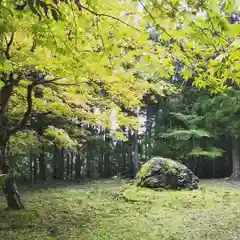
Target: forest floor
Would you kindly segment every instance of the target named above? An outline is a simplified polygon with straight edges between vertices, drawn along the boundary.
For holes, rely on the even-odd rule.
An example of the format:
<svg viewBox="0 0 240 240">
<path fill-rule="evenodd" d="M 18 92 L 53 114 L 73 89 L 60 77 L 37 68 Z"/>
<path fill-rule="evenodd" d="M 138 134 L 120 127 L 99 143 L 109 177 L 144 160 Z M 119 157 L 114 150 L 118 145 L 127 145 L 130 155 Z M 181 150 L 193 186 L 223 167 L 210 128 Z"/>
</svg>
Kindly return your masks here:
<svg viewBox="0 0 240 240">
<path fill-rule="evenodd" d="M 0 196 L 0 239 L 7 240 L 118 240 L 188 240 L 193 239 L 210 240 L 240 240 L 240 187 L 236 187 L 221 180 L 217 180 L 201 181 L 200 189 L 192 191 L 155 191 L 148 189 L 139 189 L 120 180 L 113 181 L 98 181 L 86 184 L 85 186 L 65 186 L 35 191 L 27 191 L 23 193 L 23 198 L 25 203 L 26 209 L 22 211 L 12 212 L 5 210 L 5 198 Z"/>
</svg>

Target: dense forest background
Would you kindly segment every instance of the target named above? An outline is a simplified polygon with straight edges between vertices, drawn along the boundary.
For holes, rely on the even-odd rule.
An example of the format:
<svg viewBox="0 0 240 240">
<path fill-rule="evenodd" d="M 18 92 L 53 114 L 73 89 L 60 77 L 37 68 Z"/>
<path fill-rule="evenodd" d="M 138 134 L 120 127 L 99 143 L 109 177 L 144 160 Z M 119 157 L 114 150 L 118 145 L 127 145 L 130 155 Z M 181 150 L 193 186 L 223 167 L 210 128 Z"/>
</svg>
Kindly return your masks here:
<svg viewBox="0 0 240 240">
<path fill-rule="evenodd" d="M 232 160 L 238 153 L 234 145 L 234 135 L 239 127 L 239 103 L 240 93 L 236 90 L 224 96 L 210 95 L 204 91 L 200 91 L 192 87 L 184 86 L 182 91 L 171 96 L 147 95 L 145 99 L 145 106 L 140 109 L 138 114 L 142 121 L 142 125 L 139 132 L 124 128 L 125 140 L 118 140 L 111 136 L 107 129 L 88 126 L 83 127 L 83 133 L 84 142 L 77 148 L 72 149 L 70 140 L 60 130 L 53 140 L 51 133 L 54 129 L 48 128 L 49 122 L 63 125 L 68 124 L 63 120 L 59 123 L 60 119 L 50 115 L 40 116 L 29 124 L 29 128 L 33 128 L 39 135 L 36 136 L 37 143 L 29 147 L 28 142 L 20 138 L 21 143 L 14 143 L 22 146 L 23 150 L 12 157 L 18 159 L 16 173 L 19 179 L 32 182 L 49 179 L 91 179 L 115 177 L 134 177 L 137 170 L 142 164 L 154 156 L 161 156 L 174 159 L 185 164 L 200 178 L 221 178 L 231 176 L 233 164 Z"/>
</svg>

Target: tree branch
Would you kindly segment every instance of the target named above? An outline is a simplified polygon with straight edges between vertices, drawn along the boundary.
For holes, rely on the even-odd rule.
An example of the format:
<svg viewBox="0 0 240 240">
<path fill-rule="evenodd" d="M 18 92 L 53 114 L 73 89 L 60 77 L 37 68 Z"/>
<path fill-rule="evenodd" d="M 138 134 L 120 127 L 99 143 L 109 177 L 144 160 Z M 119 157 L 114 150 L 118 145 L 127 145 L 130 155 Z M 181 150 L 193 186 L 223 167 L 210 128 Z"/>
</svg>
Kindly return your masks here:
<svg viewBox="0 0 240 240">
<path fill-rule="evenodd" d="M 199 30 L 200 28 L 200 31 L 204 34 L 206 38 L 210 38 L 209 37 L 205 31 L 205 29 L 199 26 L 194 22 L 193 21 L 189 24 L 191 25 L 195 25 Z M 214 43 L 210 43 L 210 46 L 211 44 L 214 49 L 217 54 L 219 52 L 217 48 Z"/>
<path fill-rule="evenodd" d="M 61 78 L 54 78 L 50 80 L 45 80 L 37 82 L 36 85 L 40 85 L 40 84 L 44 85 L 51 84 L 59 86 L 77 86 L 85 82 L 73 83 L 59 83 L 55 81 L 57 81 L 63 79 Z"/>
<path fill-rule="evenodd" d="M 6 43 L 7 47 L 6 45 L 6 50 L 4 52 L 7 59 L 10 59 L 11 55 L 10 57 L 10 48 L 13 42 L 14 38 L 14 32 L 12 32 L 10 38 L 10 39 L 8 42 L 6 35 L 5 38 Z"/>
<path fill-rule="evenodd" d="M 11 136 L 20 130 L 22 130 L 25 126 L 27 123 L 29 117 L 32 111 L 32 94 L 33 90 L 36 85 L 36 84 L 32 83 L 34 84 L 29 84 L 27 90 L 27 108 L 22 118 L 17 125 L 17 126 L 9 131 L 8 134 L 9 138 Z"/>
<path fill-rule="evenodd" d="M 194 65 L 192 61 L 191 56 L 189 56 L 185 50 L 185 49 L 182 43 L 175 39 L 173 39 L 173 37 L 168 33 L 166 29 L 158 24 L 153 16 L 143 3 L 140 0 L 140 3 L 144 9 L 148 14 L 153 21 L 156 26 L 156 28 L 158 28 L 162 30 L 166 35 L 178 45 L 180 49 L 183 54 L 189 61 L 192 67 L 194 67 Z"/>
<path fill-rule="evenodd" d="M 69 83 L 64 83 L 63 83 L 52 82 L 48 84 L 51 84 L 59 86 L 79 86 L 80 83 L 75 83 L 69 84 L 71 83 L 67 84 Z"/>
<path fill-rule="evenodd" d="M 139 32 L 142 32 L 139 29 L 129 24 L 118 18 L 114 16 L 102 13 L 98 13 L 92 10 L 91 9 L 84 6 L 78 1 L 76 0 L 75 2 L 77 5 L 79 9 L 79 10 L 83 9 L 92 14 L 99 17 L 105 17 L 110 18 L 119 22 Z"/>
<path fill-rule="evenodd" d="M 50 80 L 44 80 L 43 81 L 44 77 L 42 77 L 37 81 L 33 82 L 27 86 L 27 108 L 22 118 L 17 125 L 17 126 L 8 131 L 8 137 L 12 136 L 12 135 L 21 130 L 25 127 L 30 116 L 32 112 L 33 103 L 32 98 L 32 94 L 35 86 L 36 87 L 38 85 L 43 84 L 41 85 L 49 84 L 53 84 L 63 86 L 76 86 L 80 84 L 80 83 L 73 84 L 57 83 L 56 81 L 61 79 L 63 78 L 54 78 Z"/>
<path fill-rule="evenodd" d="M 20 73 L 14 80 L 14 76 L 12 72 L 9 75 L 9 79 L 5 84 L 0 90 L 0 125 L 1 127 L 5 126 L 5 125 L 7 121 L 6 110 L 7 112 L 7 107 L 11 97 L 14 90 L 14 88 L 19 82 L 21 78 L 21 77 Z M 7 75 L 3 76 L 7 78 Z"/>
</svg>

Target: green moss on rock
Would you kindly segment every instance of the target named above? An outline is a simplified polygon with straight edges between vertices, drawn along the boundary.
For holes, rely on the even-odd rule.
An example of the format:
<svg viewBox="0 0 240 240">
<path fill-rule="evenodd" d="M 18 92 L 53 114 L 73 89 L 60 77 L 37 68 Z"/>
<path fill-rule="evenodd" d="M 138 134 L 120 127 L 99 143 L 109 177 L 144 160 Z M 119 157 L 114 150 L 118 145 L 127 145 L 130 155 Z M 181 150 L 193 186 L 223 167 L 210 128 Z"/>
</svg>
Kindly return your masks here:
<svg viewBox="0 0 240 240">
<path fill-rule="evenodd" d="M 172 174 L 179 174 L 181 171 L 186 169 L 186 166 L 185 166 L 180 163 L 168 158 L 163 158 L 163 168 L 167 173 Z"/>
<path fill-rule="evenodd" d="M 143 165 L 136 177 L 136 185 L 139 186 L 153 188 L 170 188 L 174 189 L 189 188 L 198 188 L 198 178 L 184 165 L 178 162 L 168 158 L 154 157 Z"/>
<path fill-rule="evenodd" d="M 152 159 L 150 160 L 144 164 L 138 173 L 136 177 L 136 178 L 140 178 L 143 177 L 149 173 L 154 166 L 155 164 L 154 159 Z"/>
</svg>

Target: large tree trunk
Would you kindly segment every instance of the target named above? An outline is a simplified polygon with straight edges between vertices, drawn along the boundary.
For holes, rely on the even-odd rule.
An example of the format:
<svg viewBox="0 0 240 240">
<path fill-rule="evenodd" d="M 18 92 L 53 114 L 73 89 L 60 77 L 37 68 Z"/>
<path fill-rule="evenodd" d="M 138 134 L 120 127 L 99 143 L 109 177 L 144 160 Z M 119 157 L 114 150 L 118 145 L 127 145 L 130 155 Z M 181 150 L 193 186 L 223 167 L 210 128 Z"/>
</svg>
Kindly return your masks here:
<svg viewBox="0 0 240 240">
<path fill-rule="evenodd" d="M 4 188 L 3 189 L 5 196 L 7 200 L 7 204 L 9 209 L 14 210 L 20 210 L 24 208 L 24 206 L 21 200 L 20 195 L 18 191 L 17 187 L 15 183 L 14 178 L 13 176 L 8 176 L 5 180 Z"/>
<path fill-rule="evenodd" d="M 240 161 L 239 144 L 239 139 L 237 137 L 233 137 L 232 144 L 232 163 L 233 161 L 232 175 L 230 176 L 230 180 L 240 180 Z"/>
<path fill-rule="evenodd" d="M 3 188 L 3 191 L 7 201 L 8 208 L 11 210 L 19 210 L 24 208 L 24 206 L 20 198 L 20 194 L 19 193 L 16 185 L 14 179 L 13 174 L 9 172 L 9 167 L 6 162 L 6 144 L 0 144 L 3 146 L 0 146 L 0 164 L 2 173 L 6 175 Z"/>
<path fill-rule="evenodd" d="M 21 209 L 24 207 L 21 201 L 13 176 L 12 172 L 9 172 L 10 168 L 9 164 L 7 161 L 7 157 L 6 147 L 9 140 L 12 135 L 21 130 L 26 126 L 27 122 L 32 110 L 32 92 L 34 87 L 33 83 L 28 85 L 27 92 L 27 108 L 23 116 L 17 125 L 12 128 L 9 127 L 9 120 L 7 115 L 8 111 L 7 111 L 10 99 L 12 95 L 15 86 L 17 86 L 20 81 L 22 76 L 19 73 L 16 79 L 13 72 L 9 74 L 5 74 L 4 77 L 8 78 L 7 84 L 0 88 L 0 169 L 6 176 L 3 189 L 8 204 L 8 208 L 16 210 Z M 10 48 L 13 41 L 14 35 L 13 32 L 11 38 L 8 44 Z M 8 59 L 10 58 L 9 53 L 9 49 L 5 54 Z"/>
</svg>

